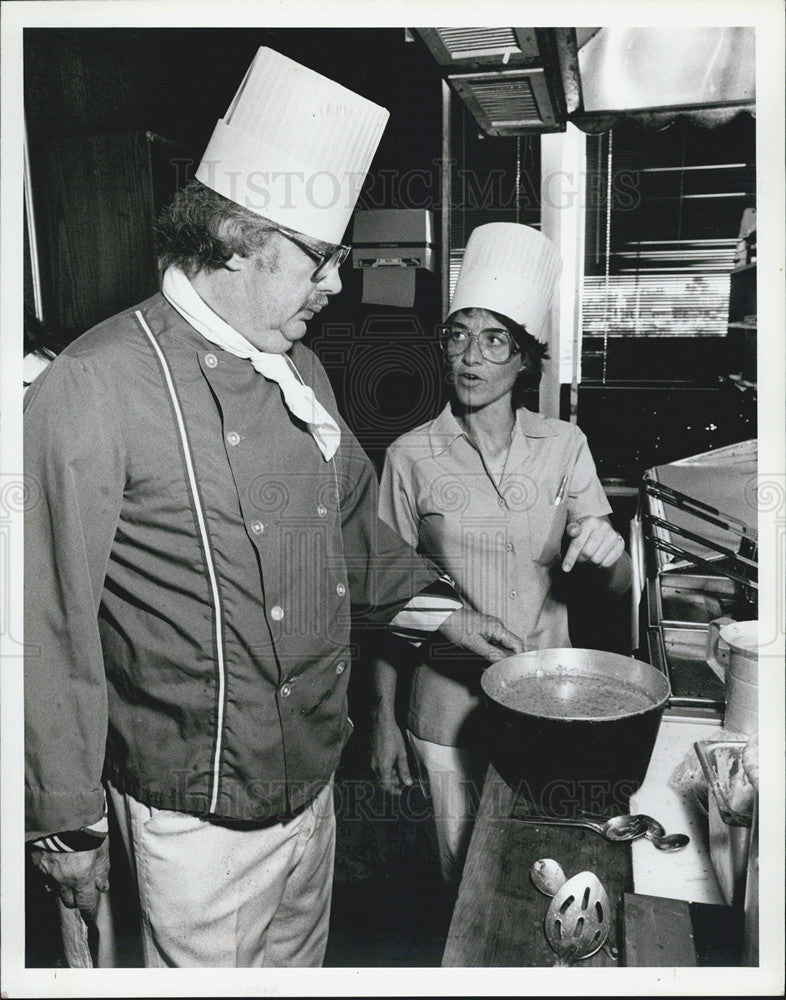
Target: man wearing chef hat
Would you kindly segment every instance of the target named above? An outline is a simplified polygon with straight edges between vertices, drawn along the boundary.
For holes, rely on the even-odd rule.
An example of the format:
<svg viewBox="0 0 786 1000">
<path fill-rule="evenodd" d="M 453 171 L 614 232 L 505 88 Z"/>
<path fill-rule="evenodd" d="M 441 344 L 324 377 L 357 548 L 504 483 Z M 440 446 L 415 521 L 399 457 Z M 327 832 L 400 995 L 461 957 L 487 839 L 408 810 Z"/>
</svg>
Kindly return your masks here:
<svg viewBox="0 0 786 1000">
<path fill-rule="evenodd" d="M 338 414 L 326 372 L 301 342 L 308 320 L 342 287 L 337 267 L 348 251 L 340 242 L 388 116 L 383 109 L 269 49 L 262 48 L 211 139 L 196 175 L 160 223 L 163 292 L 88 331 L 55 360 L 26 395 L 26 471 L 41 493 L 26 517 L 26 693 L 27 823 L 35 860 L 63 901 L 90 916 L 107 881 L 107 847 L 102 828 L 105 785 L 136 877 L 147 966 L 311 966 L 322 964 L 327 935 L 335 834 L 331 778 L 352 725 L 346 714 L 351 602 L 367 608 L 369 618 L 416 642 L 439 627 L 448 638 L 492 659 L 523 646 L 497 621 L 463 608 L 449 582 L 376 518 L 376 482 L 370 463 Z"/>
</svg>

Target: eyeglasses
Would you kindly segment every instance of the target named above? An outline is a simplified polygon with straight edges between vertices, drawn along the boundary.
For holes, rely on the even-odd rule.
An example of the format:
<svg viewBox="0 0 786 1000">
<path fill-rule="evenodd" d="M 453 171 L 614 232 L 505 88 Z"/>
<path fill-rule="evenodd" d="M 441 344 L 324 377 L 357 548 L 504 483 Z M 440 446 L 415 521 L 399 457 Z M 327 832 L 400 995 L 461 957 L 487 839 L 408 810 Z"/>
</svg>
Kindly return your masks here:
<svg viewBox="0 0 786 1000">
<path fill-rule="evenodd" d="M 438 327 L 440 342 L 448 357 L 453 358 L 464 354 L 472 341 L 476 341 L 481 354 L 484 359 L 495 364 L 503 364 L 510 360 L 515 354 L 520 353 L 520 349 L 508 332 L 502 329 L 486 329 L 475 335 L 464 328 L 447 325 Z"/>
<path fill-rule="evenodd" d="M 281 226 L 277 226 L 276 231 L 296 245 L 315 261 L 318 265 L 311 276 L 311 281 L 316 284 L 324 278 L 333 268 L 341 265 L 349 254 L 351 247 L 342 245 L 334 246 L 327 250 L 320 248 L 300 234 Z"/>
</svg>

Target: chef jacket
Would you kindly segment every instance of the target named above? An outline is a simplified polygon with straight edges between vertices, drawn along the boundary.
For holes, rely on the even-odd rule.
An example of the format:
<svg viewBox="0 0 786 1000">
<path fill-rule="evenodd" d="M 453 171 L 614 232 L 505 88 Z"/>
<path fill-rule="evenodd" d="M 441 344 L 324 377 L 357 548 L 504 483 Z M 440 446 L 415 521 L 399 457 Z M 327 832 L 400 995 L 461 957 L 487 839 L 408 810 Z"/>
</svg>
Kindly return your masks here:
<svg viewBox="0 0 786 1000">
<path fill-rule="evenodd" d="M 538 415 L 523 408 L 517 409 L 508 457 L 499 482 L 489 475 L 479 452 L 465 434 L 448 404 L 436 418 L 401 436 L 388 449 L 380 484 L 380 516 L 405 539 L 449 574 L 467 606 L 497 617 L 532 649 L 570 646 L 567 609 L 561 589 L 561 543 L 567 523 L 588 515 L 603 516 L 611 510 L 596 473 L 585 435 L 574 424 Z M 467 745 L 483 738 L 479 680 L 482 666 L 449 648 L 436 646 L 413 673 L 407 725 L 419 738 L 444 745 Z"/>
<path fill-rule="evenodd" d="M 311 351 L 296 343 L 290 355 L 301 376 L 339 423 L 343 440 L 333 461 L 325 462 L 309 432 L 284 406 L 279 386 L 256 373 L 249 362 L 210 345 L 159 294 L 87 332 L 56 359 L 25 396 L 25 470 L 29 499 L 25 512 L 25 678 L 27 827 L 29 837 L 86 827 L 102 816 L 102 776 L 149 806 L 254 821 L 290 815 L 316 795 L 333 773 L 351 728 L 346 712 L 351 602 L 376 622 L 390 622 L 415 594 L 426 593 L 440 575 L 377 518 L 377 483 L 371 464 L 338 413 L 327 375 Z"/>
</svg>

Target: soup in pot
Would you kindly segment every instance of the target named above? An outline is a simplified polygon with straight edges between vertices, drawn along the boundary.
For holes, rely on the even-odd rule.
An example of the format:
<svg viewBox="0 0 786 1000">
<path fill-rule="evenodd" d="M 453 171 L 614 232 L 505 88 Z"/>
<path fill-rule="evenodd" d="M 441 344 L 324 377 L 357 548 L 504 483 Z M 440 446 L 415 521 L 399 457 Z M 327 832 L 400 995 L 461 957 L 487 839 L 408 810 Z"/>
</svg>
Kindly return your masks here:
<svg viewBox="0 0 786 1000">
<path fill-rule="evenodd" d="M 549 673 L 539 671 L 503 687 L 495 696 L 499 703 L 510 709 L 544 717 L 573 719 L 605 719 L 636 714 L 654 707 L 656 702 L 648 693 L 639 687 L 614 678 L 600 675 L 579 675 L 567 672 Z"/>
</svg>

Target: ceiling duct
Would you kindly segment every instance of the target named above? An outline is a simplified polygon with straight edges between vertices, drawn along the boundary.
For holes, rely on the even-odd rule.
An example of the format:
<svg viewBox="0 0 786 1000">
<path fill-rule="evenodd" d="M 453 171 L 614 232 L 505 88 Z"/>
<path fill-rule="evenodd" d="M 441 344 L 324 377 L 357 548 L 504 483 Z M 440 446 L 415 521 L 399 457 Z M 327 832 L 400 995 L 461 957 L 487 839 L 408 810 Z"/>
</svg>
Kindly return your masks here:
<svg viewBox="0 0 786 1000">
<path fill-rule="evenodd" d="M 499 27 L 452 27 L 444 28 L 414 29 L 440 65 L 447 69 L 446 79 L 465 103 L 482 130 L 489 136 L 511 136 L 531 132 L 564 131 L 567 110 L 560 72 L 560 55 L 554 29 Z"/>
</svg>

